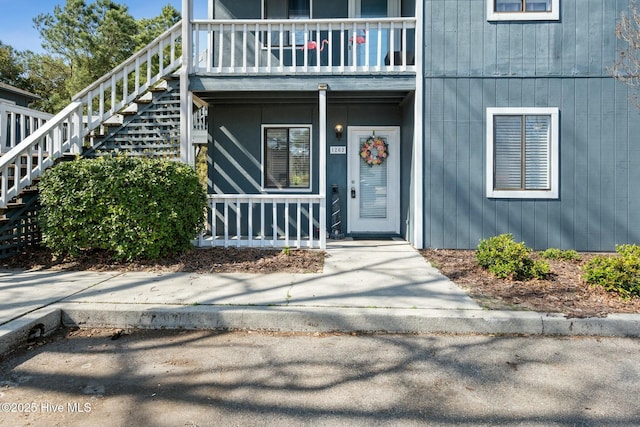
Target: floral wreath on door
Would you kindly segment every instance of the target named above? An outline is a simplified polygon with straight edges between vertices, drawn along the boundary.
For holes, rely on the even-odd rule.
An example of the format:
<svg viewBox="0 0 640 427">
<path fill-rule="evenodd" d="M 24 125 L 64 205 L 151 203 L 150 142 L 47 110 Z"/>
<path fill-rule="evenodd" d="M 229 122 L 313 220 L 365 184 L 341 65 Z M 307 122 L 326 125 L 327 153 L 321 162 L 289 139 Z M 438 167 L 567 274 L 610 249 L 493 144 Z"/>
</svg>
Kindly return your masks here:
<svg viewBox="0 0 640 427">
<path fill-rule="evenodd" d="M 370 166 L 379 165 L 389 156 L 388 148 L 388 144 L 382 139 L 373 135 L 361 144 L 360 154 L 361 158 Z"/>
</svg>

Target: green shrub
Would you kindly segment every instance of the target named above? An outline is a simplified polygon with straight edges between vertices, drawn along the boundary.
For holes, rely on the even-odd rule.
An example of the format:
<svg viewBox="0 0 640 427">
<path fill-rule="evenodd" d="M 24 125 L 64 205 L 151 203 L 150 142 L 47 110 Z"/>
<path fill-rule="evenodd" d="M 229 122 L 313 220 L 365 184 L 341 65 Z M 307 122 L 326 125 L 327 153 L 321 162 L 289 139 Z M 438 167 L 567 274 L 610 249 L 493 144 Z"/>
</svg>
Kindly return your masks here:
<svg viewBox="0 0 640 427">
<path fill-rule="evenodd" d="M 111 251 L 117 259 L 157 258 L 170 253 L 183 251 L 190 247 L 191 241 L 203 227 L 206 202 L 206 194 L 193 169 L 186 165 L 166 160 L 117 157 L 75 161 L 62 163 L 46 172 L 40 184 L 40 199 L 43 206 L 41 213 L 41 226 L 43 234 L 43 244 L 59 255 L 77 256 L 84 249 L 101 249 Z"/>
<path fill-rule="evenodd" d="M 478 262 L 480 266 L 488 270 L 499 278 L 506 278 L 510 277 L 519 280 L 525 280 L 533 278 L 541 278 L 549 273 L 549 264 L 545 261 L 535 261 L 530 256 L 532 251 L 523 243 L 516 243 L 511 234 L 501 234 L 481 241 L 475 253 Z"/>
<path fill-rule="evenodd" d="M 640 296 L 640 246 L 634 245 L 620 245 L 615 247 L 619 256 L 597 256 L 590 260 L 583 268 L 584 273 L 583 277 L 586 282 L 590 284 L 603 286 L 606 290 L 615 292 L 625 299 L 631 298 L 633 296 Z"/>
<path fill-rule="evenodd" d="M 541 256 L 546 259 L 551 259 L 556 260 L 561 259 L 566 261 L 579 260 L 580 258 L 579 254 L 574 250 L 563 250 L 555 248 L 550 248 L 540 253 L 540 257 Z"/>
</svg>

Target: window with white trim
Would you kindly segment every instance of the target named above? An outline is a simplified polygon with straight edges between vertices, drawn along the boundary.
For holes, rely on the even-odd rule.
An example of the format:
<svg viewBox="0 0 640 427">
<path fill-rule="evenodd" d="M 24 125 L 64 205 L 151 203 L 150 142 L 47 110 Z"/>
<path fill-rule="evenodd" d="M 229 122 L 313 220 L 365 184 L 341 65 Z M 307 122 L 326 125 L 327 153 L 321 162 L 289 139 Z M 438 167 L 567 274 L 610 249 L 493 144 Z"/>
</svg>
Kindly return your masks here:
<svg viewBox="0 0 640 427">
<path fill-rule="evenodd" d="M 560 0 L 487 0 L 487 19 L 490 21 L 517 21 L 540 20 L 559 20 Z"/>
<path fill-rule="evenodd" d="M 559 110 L 555 108 L 487 108 L 487 179 L 486 184 L 487 198 L 532 198 L 555 199 L 559 194 L 559 181 L 558 177 L 559 165 Z"/>
<path fill-rule="evenodd" d="M 290 189 L 311 190 L 311 126 L 263 126 L 263 189 L 286 190 Z"/>
</svg>

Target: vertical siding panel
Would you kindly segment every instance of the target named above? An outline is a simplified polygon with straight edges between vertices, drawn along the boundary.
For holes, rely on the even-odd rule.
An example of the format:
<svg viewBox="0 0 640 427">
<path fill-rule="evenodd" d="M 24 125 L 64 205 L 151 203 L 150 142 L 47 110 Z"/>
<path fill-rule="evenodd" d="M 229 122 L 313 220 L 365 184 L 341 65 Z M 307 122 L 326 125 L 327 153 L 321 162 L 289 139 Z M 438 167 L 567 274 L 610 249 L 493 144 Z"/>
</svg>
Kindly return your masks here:
<svg viewBox="0 0 640 427">
<path fill-rule="evenodd" d="M 536 61 L 535 76 L 544 76 L 549 74 L 549 29 L 550 25 L 557 25 L 554 23 L 541 23 L 535 26 L 536 30 Z"/>
<path fill-rule="evenodd" d="M 570 76 L 577 72 L 576 63 L 576 35 L 576 9 L 575 2 L 563 1 L 565 2 L 561 2 L 562 12 L 562 45 L 561 50 L 562 72 L 563 75 Z"/>
<path fill-rule="evenodd" d="M 588 163 L 588 249 L 593 250 L 600 247 L 601 240 L 602 202 L 601 151 L 602 132 L 601 85 L 601 79 L 588 79 Z"/>
<path fill-rule="evenodd" d="M 629 182 L 633 186 L 631 192 L 629 200 L 629 220 L 628 227 L 630 235 L 629 242 L 640 244 L 640 192 L 639 188 L 640 178 L 640 144 L 640 112 L 633 107 L 629 113 L 629 163 L 634 166 L 629 168 Z"/>
<path fill-rule="evenodd" d="M 486 197 L 486 192 L 483 190 L 483 205 L 482 218 L 483 236 L 492 236 L 497 234 L 497 205 L 495 199 L 490 199 Z M 484 124 L 486 118 L 486 108 L 498 106 L 498 101 L 497 97 L 498 91 L 498 80 L 492 79 L 484 79 L 482 82 L 482 94 L 483 98 L 482 109 L 482 119 Z M 486 182 L 486 174 L 492 174 L 491 170 L 485 170 L 485 180 L 483 180 L 483 189 Z M 483 128 L 483 141 L 486 137 L 486 133 Z M 482 148 L 485 152 L 487 141 Z M 486 123 L 485 126 L 490 126 L 490 123 Z M 483 164 L 486 165 L 486 160 Z M 486 168 L 483 165 L 483 170 Z"/>
<path fill-rule="evenodd" d="M 494 23 L 484 23 L 483 48 L 483 63 L 484 75 L 490 77 L 496 75 L 497 71 L 497 65 L 498 61 L 497 54 L 497 49 L 498 27 L 501 27 Z"/>
<path fill-rule="evenodd" d="M 458 15 L 457 26 L 457 50 L 456 48 L 457 56 L 456 76 L 470 76 L 470 67 L 471 56 L 470 45 L 471 41 L 469 37 L 470 31 L 471 19 L 470 8 L 466 2 L 459 2 L 457 11 Z"/>
<path fill-rule="evenodd" d="M 575 203 L 574 220 L 573 222 L 576 250 L 588 250 L 588 200 L 589 194 L 587 184 L 589 182 L 588 141 L 588 127 L 589 123 L 588 114 L 588 83 L 587 79 L 577 79 L 575 82 L 575 120 L 574 127 L 576 136 L 575 167 Z"/>
<path fill-rule="evenodd" d="M 576 132 L 577 117 L 576 106 L 576 81 L 571 79 L 563 79 L 560 118 L 560 200 L 562 204 L 561 213 L 561 243 L 559 247 L 563 249 L 577 249 L 575 237 L 576 186 L 576 154 L 585 150 L 579 148 L 578 141 L 579 136 Z"/>
<path fill-rule="evenodd" d="M 602 178 L 601 183 L 601 195 L 600 199 L 601 207 L 601 231 L 600 248 L 614 248 L 615 220 L 615 135 L 614 127 L 615 123 L 614 83 L 612 79 L 602 79 L 601 95 L 602 105 L 601 109 L 600 156 L 600 169 L 599 173 Z"/>
<path fill-rule="evenodd" d="M 470 247 L 475 247 L 483 237 L 483 221 L 484 185 L 487 171 L 485 169 L 485 147 L 484 142 L 485 136 L 484 126 L 483 91 L 483 83 L 481 79 L 472 79 L 470 83 L 469 95 L 470 111 L 470 149 L 469 170 L 472 171 L 469 190 L 470 208 L 469 218 L 470 224 L 469 238 L 470 240 Z"/>
<path fill-rule="evenodd" d="M 496 30 L 496 69 L 495 74 L 505 76 L 509 75 L 510 65 L 510 24 L 498 24 Z"/>
<path fill-rule="evenodd" d="M 590 56 L 589 47 L 589 11 L 588 7 L 584 7 L 585 1 L 591 1 L 589 0 L 575 0 L 575 4 L 579 3 L 583 6 L 577 5 L 575 7 L 576 15 L 575 26 L 576 30 L 575 39 L 575 50 L 576 54 L 575 59 L 575 71 L 577 74 L 586 75 L 589 69 Z"/>
<path fill-rule="evenodd" d="M 602 50 L 603 54 L 602 59 L 602 75 L 608 75 L 607 68 L 611 66 L 615 62 L 616 56 L 616 37 L 615 32 L 616 20 L 618 16 L 614 7 L 607 7 L 603 1 L 603 14 L 601 32 L 602 30 Z"/>
<path fill-rule="evenodd" d="M 522 73 L 533 74 L 536 70 L 536 25 L 523 25 L 521 46 L 522 54 Z"/>
<path fill-rule="evenodd" d="M 445 23 L 444 2 L 436 1 L 437 2 L 432 2 L 430 26 L 431 30 L 431 40 L 427 40 L 427 49 L 430 53 L 429 56 L 430 62 L 427 68 L 431 70 L 430 75 L 433 76 L 440 76 L 444 74 L 445 66 L 445 58 L 447 54 L 445 51 Z"/>
<path fill-rule="evenodd" d="M 457 2 L 450 2 L 444 2 L 444 21 L 446 24 L 444 28 L 445 36 L 444 40 L 445 60 L 444 70 L 447 75 L 452 76 L 456 75 L 457 71 L 457 65 L 456 61 L 458 56 L 457 51 L 458 26 L 457 15 Z"/>
<path fill-rule="evenodd" d="M 533 41 L 533 40 L 523 42 L 523 38 L 524 26 L 515 24 L 508 27 L 509 29 L 509 75 L 522 75 L 523 73 L 530 72 L 531 69 L 525 69 L 523 61 L 524 52 L 523 50 L 525 45 Z"/>
<path fill-rule="evenodd" d="M 548 207 L 551 201 L 535 201 L 532 209 L 524 209 L 528 216 L 532 216 L 531 223 L 527 222 L 524 228 L 529 228 L 533 235 L 532 246 L 536 249 L 546 248 L 548 244 L 548 229 L 549 225 L 548 216 Z M 527 105 L 534 105 L 537 107 L 545 107 L 554 106 L 550 101 L 549 96 L 550 92 L 549 87 L 550 79 L 532 79 L 532 94 L 528 94 L 526 99 Z M 528 101 L 532 98 L 533 102 Z"/>
<path fill-rule="evenodd" d="M 469 233 L 469 225 L 472 218 L 469 213 L 470 205 L 470 183 L 471 179 L 470 158 L 471 143 L 470 138 L 470 115 L 469 106 L 470 84 L 469 79 L 458 79 L 457 84 L 457 112 L 456 129 L 458 145 L 457 149 L 456 172 L 458 184 L 456 189 L 457 193 L 457 197 L 456 204 L 457 208 L 456 225 L 457 235 L 455 248 L 464 248 L 469 247 L 470 242 Z M 452 177 L 448 176 L 447 178 L 453 181 Z"/>
<path fill-rule="evenodd" d="M 563 139 L 565 126 L 563 124 L 565 116 L 570 110 L 565 110 L 562 103 L 563 97 L 562 85 L 563 79 L 552 79 L 549 81 L 548 98 L 548 103 L 550 107 L 558 107 L 560 111 L 561 132 L 560 137 L 560 159 L 570 156 L 570 142 Z M 562 248 L 562 210 L 563 200 L 561 195 L 560 200 L 549 201 L 547 215 L 547 247 Z M 563 175 L 563 162 L 560 160 L 560 175 Z M 565 183 L 560 177 L 559 184 L 561 189 L 564 187 Z"/>
<path fill-rule="evenodd" d="M 431 157 L 429 165 L 429 171 L 431 178 L 430 197 L 429 218 L 431 222 L 432 243 L 432 247 L 439 248 L 444 247 L 444 213 L 443 209 L 444 199 L 444 103 L 444 87 L 442 79 L 432 80 L 431 112 L 430 133 Z"/>
<path fill-rule="evenodd" d="M 614 239 L 615 244 L 625 243 L 629 241 L 628 224 L 629 226 L 629 202 L 630 198 L 629 177 L 630 162 L 629 149 L 630 140 L 628 132 L 629 124 L 628 107 L 629 109 L 628 92 L 627 87 L 621 83 L 614 83 L 615 99 L 615 113 L 614 117 L 615 129 L 615 183 L 616 187 L 615 194 L 615 213 L 614 220 L 615 224 Z"/>
<path fill-rule="evenodd" d="M 485 47 L 483 43 L 485 36 L 485 31 L 491 31 L 491 27 L 487 23 L 485 19 L 478 19 L 477 16 L 484 16 L 485 13 L 484 2 L 480 1 L 472 1 L 469 8 L 470 12 L 470 30 L 469 34 L 470 42 L 470 61 L 469 76 L 479 76 L 483 74 L 483 54 Z"/>
<path fill-rule="evenodd" d="M 589 49 L 589 71 L 590 75 L 597 76 L 603 74 L 603 51 L 602 19 L 603 15 L 603 0 L 588 0 L 589 18 L 589 33 L 588 37 Z"/>
<path fill-rule="evenodd" d="M 444 167 L 443 171 L 444 201 L 443 211 L 444 237 L 444 247 L 449 248 L 455 248 L 457 237 L 457 215 L 458 215 L 456 203 L 458 188 L 461 177 L 456 175 L 457 171 L 458 140 L 457 129 L 457 98 L 456 87 L 457 79 L 445 79 L 444 84 L 444 112 L 443 135 L 444 139 L 443 156 Z"/>
<path fill-rule="evenodd" d="M 555 76 L 562 74 L 563 64 L 563 40 L 564 30 L 566 29 L 566 25 L 549 25 L 549 70 L 549 74 Z"/>
</svg>

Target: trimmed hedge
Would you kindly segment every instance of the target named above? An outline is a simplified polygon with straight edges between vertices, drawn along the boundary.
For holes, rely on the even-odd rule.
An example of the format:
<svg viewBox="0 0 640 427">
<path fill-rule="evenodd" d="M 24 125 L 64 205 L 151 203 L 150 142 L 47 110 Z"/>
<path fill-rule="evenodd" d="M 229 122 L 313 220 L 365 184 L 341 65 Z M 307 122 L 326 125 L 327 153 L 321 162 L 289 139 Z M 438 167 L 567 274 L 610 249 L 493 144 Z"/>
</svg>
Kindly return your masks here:
<svg viewBox="0 0 640 427">
<path fill-rule="evenodd" d="M 206 193 L 193 169 L 187 165 L 166 160 L 122 157 L 106 157 L 61 163 L 44 174 L 40 186 L 40 197 L 43 208 L 41 214 L 41 225 L 44 245 L 59 255 L 78 256 L 82 250 L 99 249 L 111 251 L 117 259 L 152 259 L 188 249 L 192 240 L 204 226 L 206 203 Z"/>
</svg>

